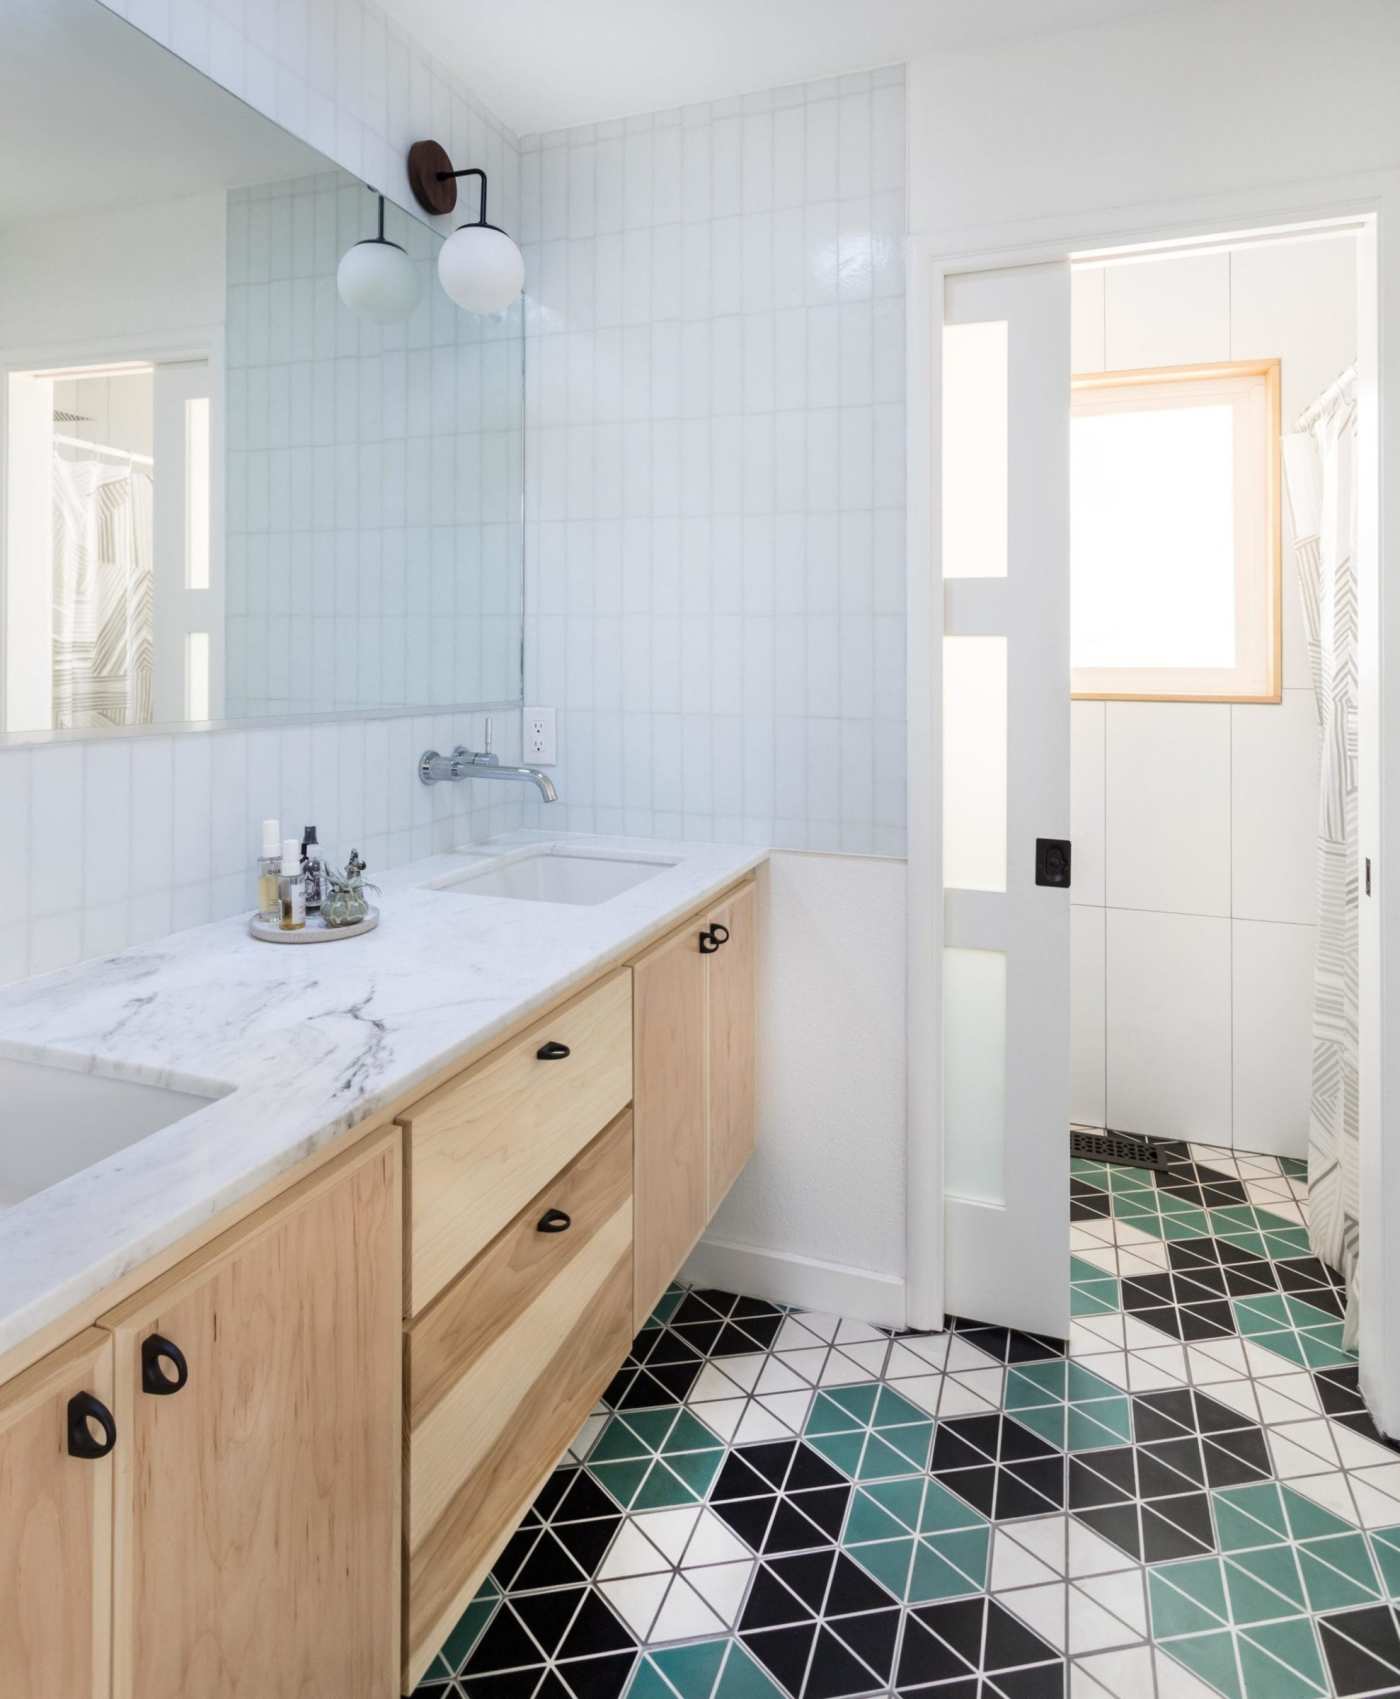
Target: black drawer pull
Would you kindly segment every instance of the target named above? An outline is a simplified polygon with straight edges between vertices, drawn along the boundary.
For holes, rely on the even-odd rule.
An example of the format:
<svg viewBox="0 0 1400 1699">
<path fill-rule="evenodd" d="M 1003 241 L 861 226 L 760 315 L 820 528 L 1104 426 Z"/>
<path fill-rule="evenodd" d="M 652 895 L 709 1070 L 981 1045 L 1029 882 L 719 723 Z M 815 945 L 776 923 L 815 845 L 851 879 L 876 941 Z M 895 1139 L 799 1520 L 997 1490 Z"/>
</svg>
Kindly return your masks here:
<svg viewBox="0 0 1400 1699">
<path fill-rule="evenodd" d="M 537 1225 L 537 1231 L 543 1233 L 561 1233 L 569 1229 L 572 1224 L 571 1217 L 565 1212 L 556 1208 L 551 1208 L 541 1218 Z"/>
<path fill-rule="evenodd" d="M 83 1391 L 70 1398 L 67 1407 L 67 1450 L 69 1455 L 77 1459 L 94 1460 L 107 1456 L 114 1448 L 117 1436 L 116 1424 L 110 1410 L 93 1394 Z M 90 1423 L 95 1423 L 101 1428 L 103 1437 L 99 1440 L 93 1434 Z"/>
<path fill-rule="evenodd" d="M 714 953 L 720 948 L 720 942 L 714 935 L 713 928 L 699 933 L 699 950 L 701 954 L 709 954 Z"/>
<path fill-rule="evenodd" d="M 710 928 L 710 933 L 718 945 L 722 945 L 728 942 L 730 937 L 730 930 L 721 923 L 714 923 Z"/>
<path fill-rule="evenodd" d="M 542 1061 L 554 1061 L 568 1058 L 571 1054 L 570 1047 L 558 1041 L 548 1041 L 539 1048 L 536 1053 L 538 1059 Z"/>
<path fill-rule="evenodd" d="M 142 1341 L 141 1351 L 143 1392 L 157 1396 L 169 1396 L 178 1392 L 188 1383 L 189 1373 L 187 1361 L 182 1351 L 174 1342 L 159 1334 L 152 1334 Z M 163 1361 L 169 1363 L 175 1371 L 173 1379 L 162 1366 Z"/>
</svg>

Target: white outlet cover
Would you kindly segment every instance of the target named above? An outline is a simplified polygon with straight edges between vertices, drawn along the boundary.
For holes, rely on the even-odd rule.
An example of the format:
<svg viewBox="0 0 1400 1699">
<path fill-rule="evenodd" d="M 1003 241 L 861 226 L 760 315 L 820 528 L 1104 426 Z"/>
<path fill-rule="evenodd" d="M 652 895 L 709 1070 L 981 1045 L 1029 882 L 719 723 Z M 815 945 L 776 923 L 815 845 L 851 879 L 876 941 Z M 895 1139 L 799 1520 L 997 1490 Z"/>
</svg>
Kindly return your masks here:
<svg viewBox="0 0 1400 1699">
<path fill-rule="evenodd" d="M 524 760 L 527 765 L 550 766 L 557 763 L 556 737 L 556 713 L 552 706 L 527 706 L 523 712 L 523 742 Z"/>
</svg>

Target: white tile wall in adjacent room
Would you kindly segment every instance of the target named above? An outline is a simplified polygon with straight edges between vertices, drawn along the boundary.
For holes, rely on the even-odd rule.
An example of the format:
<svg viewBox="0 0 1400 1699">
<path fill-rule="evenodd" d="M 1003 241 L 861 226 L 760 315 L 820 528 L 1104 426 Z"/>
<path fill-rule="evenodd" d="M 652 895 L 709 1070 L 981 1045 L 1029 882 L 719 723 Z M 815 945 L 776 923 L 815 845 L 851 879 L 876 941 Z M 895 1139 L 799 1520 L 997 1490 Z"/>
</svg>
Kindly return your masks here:
<svg viewBox="0 0 1400 1699">
<path fill-rule="evenodd" d="M 9 982 L 252 908 L 262 818 L 276 816 L 289 836 L 313 822 L 325 847 L 338 861 L 358 847 L 373 872 L 512 829 L 521 823 L 522 806 L 512 787 L 475 782 L 424 787 L 417 777 L 417 758 L 425 747 L 480 746 L 480 715 L 446 714 L 269 725 L 203 733 L 159 734 L 0 750 L 0 874 L 5 878 L 6 912 L 0 924 L 0 981 Z M 519 716 L 497 716 L 497 744 L 504 761 L 519 761 Z"/>
<path fill-rule="evenodd" d="M 1105 901 L 1106 805 L 1106 703 L 1081 701 L 1071 703 L 1071 822 L 1073 902 L 1102 905 Z"/>
<path fill-rule="evenodd" d="M 1287 925 L 1236 919 L 1232 924 L 1233 1055 L 1235 1144 L 1244 1149 L 1296 1156 L 1306 1150 L 1312 1061 L 1312 984 L 1316 934 L 1313 925 Z"/>
<path fill-rule="evenodd" d="M 1071 906 L 1071 1044 L 1070 1115 L 1073 1122 L 1093 1127 L 1106 1126 L 1105 1072 L 1106 958 L 1106 909 L 1076 903 Z"/>
<path fill-rule="evenodd" d="M 522 227 L 528 271 L 527 699 L 559 707 L 559 779 L 569 826 L 696 837 L 759 839 L 790 847 L 902 854 L 904 843 L 904 85 L 898 68 L 533 138 L 522 143 Z"/>
<path fill-rule="evenodd" d="M 1281 705 L 1255 707 L 1240 705 L 1231 709 L 1231 806 L 1232 914 L 1238 918 L 1312 925 L 1316 918 L 1315 863 L 1319 805 L 1320 738 L 1315 694 L 1311 689 L 1288 688 Z"/>
</svg>

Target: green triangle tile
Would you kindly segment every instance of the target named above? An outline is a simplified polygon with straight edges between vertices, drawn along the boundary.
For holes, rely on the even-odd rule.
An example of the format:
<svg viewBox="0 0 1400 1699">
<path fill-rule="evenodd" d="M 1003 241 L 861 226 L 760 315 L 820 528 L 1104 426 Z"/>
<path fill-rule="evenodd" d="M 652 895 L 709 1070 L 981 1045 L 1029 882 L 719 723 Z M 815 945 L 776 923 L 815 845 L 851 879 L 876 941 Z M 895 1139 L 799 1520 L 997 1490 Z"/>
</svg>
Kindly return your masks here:
<svg viewBox="0 0 1400 1699">
<path fill-rule="evenodd" d="M 1071 1452 L 1099 1448 L 1131 1442 L 1132 1436 L 1129 1408 L 1126 1398 L 1113 1402 L 1106 1401 L 1069 1406 L 1066 1448 Z"/>
<path fill-rule="evenodd" d="M 1158 1639 L 1220 1627 L 1228 1621 L 1228 1610 L 1219 1559 L 1203 1558 L 1152 1567 L 1147 1570 L 1154 1636 Z"/>
<path fill-rule="evenodd" d="M 1238 1626 L 1250 1625 L 1272 1621 L 1296 1613 L 1300 1606 L 1289 1597 L 1280 1594 L 1259 1581 L 1239 1567 L 1227 1563 L 1226 1568 L 1227 1585 L 1233 1622 Z"/>
<path fill-rule="evenodd" d="M 607 1489 L 623 1508 L 629 1508 L 651 1465 L 649 1460 L 594 1463 L 591 1458 L 588 1465 L 590 1473 L 600 1485 Z"/>
<path fill-rule="evenodd" d="M 649 1448 L 635 1432 L 619 1419 L 613 1417 L 603 1428 L 589 1453 L 589 1462 L 609 1462 L 630 1458 L 646 1459 L 651 1455 Z"/>
<path fill-rule="evenodd" d="M 954 1531 L 930 1535 L 922 1542 L 963 1573 L 978 1591 L 986 1587 L 990 1533 L 990 1526 Z M 914 1573 L 918 1574 L 918 1558 L 916 1557 Z"/>
<path fill-rule="evenodd" d="M 628 1699 L 676 1699 L 676 1695 L 653 1664 L 652 1659 L 648 1657 L 639 1661 L 634 1671 L 631 1683 L 627 1691 Z"/>
<path fill-rule="evenodd" d="M 456 1671 L 449 1667 L 443 1654 L 435 1657 L 412 1694 L 412 1699 L 440 1699 L 445 1685 Z"/>
<path fill-rule="evenodd" d="M 898 1519 L 902 1529 L 918 1531 L 922 1506 L 924 1482 L 916 1477 L 871 1483 L 864 1491 L 889 1513 Z M 934 1490 L 936 1483 L 929 1483 L 930 1490 Z M 885 1529 L 887 1533 L 895 1533 L 895 1529 Z"/>
<path fill-rule="evenodd" d="M 724 1659 L 726 1639 L 721 1638 L 652 1653 L 651 1657 L 683 1699 L 708 1699 Z"/>
<path fill-rule="evenodd" d="M 1289 1231 L 1297 1228 L 1298 1224 L 1286 1217 L 1278 1214 L 1257 1205 L 1252 1206 L 1256 1224 L 1262 1231 Z"/>
<path fill-rule="evenodd" d="M 469 1605 L 450 1635 L 440 1654 L 450 1674 L 456 1673 L 462 1666 L 494 1611 L 497 1600 L 477 1598 Z"/>
<path fill-rule="evenodd" d="M 1306 1605 L 1311 1611 L 1318 1612 L 1375 1602 L 1379 1591 L 1373 1583 L 1363 1583 L 1331 1567 L 1320 1555 L 1320 1548 L 1304 1548 L 1299 1550 L 1299 1562 L 1306 1588 Z"/>
<path fill-rule="evenodd" d="M 1241 1663 L 1245 1670 L 1246 1692 L 1250 1699 L 1293 1699 L 1297 1696 L 1327 1693 L 1328 1686 L 1312 1623 L 1307 1617 L 1296 1617 L 1289 1620 L 1242 1630 L 1239 1637 Z M 1270 1655 L 1266 1658 L 1253 1656 L 1253 1648 Z"/>
<path fill-rule="evenodd" d="M 670 1507 L 693 1503 L 701 1496 L 680 1479 L 664 1462 L 656 1461 L 633 1500 L 632 1508 L 636 1510 Z"/>
<path fill-rule="evenodd" d="M 1098 1165 L 1107 1179 L 1109 1188 L 1115 1194 L 1122 1192 L 1141 1192 L 1149 1194 L 1155 1193 L 1156 1187 L 1143 1171 L 1106 1164 Z"/>
<path fill-rule="evenodd" d="M 660 1450 L 666 1437 L 671 1430 L 681 1410 L 680 1406 L 669 1406 L 663 1408 L 630 1412 L 619 1419 L 653 1452 Z"/>
<path fill-rule="evenodd" d="M 868 1439 L 856 1473 L 856 1478 L 865 1481 L 910 1474 L 912 1470 L 923 1467 L 922 1461 L 916 1461 L 878 1435 L 871 1433 Z M 924 1448 L 925 1459 L 928 1451 L 927 1442 Z M 892 1430 L 897 1434 L 904 1430 Z"/>
<path fill-rule="evenodd" d="M 1252 1208 L 1248 1203 L 1224 1205 L 1209 1212 L 1212 1228 L 1217 1234 L 1226 1231 L 1251 1230 L 1257 1226 Z"/>
<path fill-rule="evenodd" d="M 1340 1328 L 1341 1324 L 1335 1316 L 1302 1299 L 1291 1296 L 1284 1296 L 1288 1315 L 1292 1325 L 1301 1328 L 1328 1328 L 1334 1326 Z"/>
<path fill-rule="evenodd" d="M 908 1586 L 907 1597 L 911 1604 L 920 1604 L 982 1592 L 984 1582 L 977 1582 L 922 1542 L 914 1554 Z"/>
<path fill-rule="evenodd" d="M 1227 1577 L 1235 1570 L 1242 1571 L 1273 1590 L 1284 1602 L 1282 1608 L 1272 1611 L 1271 1615 L 1284 1615 L 1307 1609 L 1292 1544 L 1280 1544 L 1233 1554 L 1225 1562 Z"/>
<path fill-rule="evenodd" d="M 909 1538 L 843 1547 L 849 1555 L 898 1599 L 905 1600 L 915 1541 Z"/>
<path fill-rule="evenodd" d="M 1359 1585 L 1374 1592 L 1378 1591 L 1377 1575 L 1371 1557 L 1371 1550 L 1364 1536 L 1354 1531 L 1330 1537 L 1313 1538 L 1305 1541 L 1305 1549 L 1332 1568 L 1338 1570 Z"/>
<path fill-rule="evenodd" d="M 1280 1489 L 1290 1534 L 1295 1540 L 1306 1541 L 1322 1536 L 1354 1532 L 1351 1525 L 1294 1489 L 1285 1486 Z"/>
<path fill-rule="evenodd" d="M 661 1454 L 668 1456 L 674 1453 L 715 1448 L 716 1435 L 687 1410 L 683 1408 L 661 1446 Z"/>
<path fill-rule="evenodd" d="M 1277 1260 L 1286 1259 L 1308 1254 L 1311 1248 L 1307 1229 L 1291 1226 L 1287 1230 L 1266 1232 L 1263 1236 L 1265 1241 L 1267 1254 Z"/>
<path fill-rule="evenodd" d="M 925 1533 L 985 1525 L 986 1518 L 938 1482 L 930 1479 L 927 1484 L 919 1525 L 920 1531 Z"/>
<path fill-rule="evenodd" d="M 1071 1255 L 1070 1278 L 1072 1283 L 1102 1279 L 1110 1272 L 1102 1269 L 1082 1258 Z"/>
<path fill-rule="evenodd" d="M 1121 1301 L 1116 1282 L 1101 1282 L 1092 1288 L 1087 1285 L 1076 1285 L 1071 1288 L 1071 1314 L 1076 1317 L 1113 1313 L 1121 1309 Z"/>
<path fill-rule="evenodd" d="M 1163 1215 L 1161 1236 L 1168 1241 L 1200 1238 L 1208 1235 L 1209 1229 L 1205 1212 L 1193 1207 L 1170 1215 Z"/>
<path fill-rule="evenodd" d="M 841 1544 L 848 1546 L 871 1541 L 877 1541 L 908 1536 L 908 1529 L 870 1496 L 879 1489 L 873 1486 L 855 1493 L 848 1513 Z M 908 1483 L 917 1488 L 919 1482 Z"/>
<path fill-rule="evenodd" d="M 781 1691 L 771 1679 L 745 1651 L 738 1641 L 733 1641 L 713 1699 L 782 1699 Z"/>
<path fill-rule="evenodd" d="M 921 1471 L 928 1465 L 933 1438 L 934 1424 L 928 1419 L 916 1424 L 885 1429 L 877 1436 L 872 1433 L 872 1445 L 877 1437 L 907 1460 L 907 1464 Z"/>
<path fill-rule="evenodd" d="M 1289 1539 L 1290 1535 L 1285 1507 L 1278 1486 L 1271 1482 L 1214 1490 L 1210 1494 L 1223 1543 L 1227 1526 L 1231 1532 L 1230 1550 L 1237 1545 L 1255 1546 Z M 1237 1530 L 1234 1522 L 1242 1518 Z"/>
<path fill-rule="evenodd" d="M 828 1389 L 823 1395 L 849 1414 L 855 1416 L 864 1424 L 869 1424 L 881 1386 L 878 1382 L 867 1382 Z"/>
<path fill-rule="evenodd" d="M 1124 1397 L 1122 1389 L 1077 1362 L 1071 1361 L 1068 1365 L 1066 1391 L 1069 1402 L 1081 1402 L 1102 1399 Z"/>
<path fill-rule="evenodd" d="M 659 1324 L 669 1320 L 686 1295 L 683 1288 L 673 1288 L 664 1293 L 652 1311 L 649 1321 Z"/>
<path fill-rule="evenodd" d="M 1341 1345 L 1342 1325 L 1337 1323 L 1333 1337 L 1322 1337 L 1322 1330 L 1311 1330 L 1297 1335 L 1305 1365 L 1311 1369 L 1319 1369 L 1350 1364 L 1356 1360 L 1353 1354 L 1346 1351 Z"/>
<path fill-rule="evenodd" d="M 1059 1403 L 1035 1409 L 1017 1409 L 1014 1419 L 1060 1449 L 1064 1449 L 1067 1414 L 1067 1406 Z"/>
<path fill-rule="evenodd" d="M 863 1419 L 832 1399 L 828 1393 L 818 1393 L 804 1426 L 804 1432 L 808 1435 L 823 1435 L 845 1433 L 859 1430 L 865 1426 Z"/>
<path fill-rule="evenodd" d="M 1242 1251 L 1247 1255 L 1254 1258 L 1268 1258 L 1271 1253 L 1264 1240 L 1263 1236 L 1256 1232 L 1244 1230 L 1231 1230 L 1227 1231 L 1212 1231 L 1214 1236 Z"/>
<path fill-rule="evenodd" d="M 886 1385 L 880 1389 L 873 1413 L 872 1425 L 877 1430 L 924 1421 L 928 1419 L 926 1411 L 913 1404 Z"/>
<path fill-rule="evenodd" d="M 1242 1327 L 1247 1323 L 1251 1330 L 1270 1329 L 1293 1325 L 1283 1294 L 1260 1294 L 1248 1299 L 1235 1300 L 1233 1307 Z"/>
<path fill-rule="evenodd" d="M 694 1491 L 697 1497 L 703 1497 L 708 1491 L 723 1461 L 725 1453 L 718 1448 L 704 1451 L 692 1451 L 671 1455 L 666 1459 L 668 1467 Z"/>
<path fill-rule="evenodd" d="M 863 1429 L 852 1433 L 826 1434 L 807 1434 L 806 1439 L 808 1444 L 849 1477 L 855 1478 L 859 1466 L 867 1435 Z"/>
<path fill-rule="evenodd" d="M 1376 1561 L 1388 1596 L 1392 1598 L 1400 1597 L 1400 1527 L 1372 1532 L 1371 1537 Z"/>
<path fill-rule="evenodd" d="M 1158 1190 L 1155 1201 L 1163 1216 L 1184 1214 L 1198 1207 L 1187 1199 L 1166 1191 Z"/>
<path fill-rule="evenodd" d="M 1227 1629 L 1173 1641 L 1163 1646 L 1163 1650 L 1190 1671 L 1198 1675 L 1228 1699 L 1244 1699 L 1236 1658 L 1234 1637 Z"/>
<path fill-rule="evenodd" d="M 1007 1375 L 1003 1399 L 1004 1408 L 1019 1412 L 1025 1409 L 1052 1407 L 1063 1402 L 1063 1391 L 1056 1389 L 1049 1389 L 1018 1370 L 1013 1370 Z"/>
<path fill-rule="evenodd" d="M 1041 1389 L 1045 1396 L 1039 1402 L 1045 1402 L 1047 1397 L 1063 1401 L 1066 1395 L 1066 1364 L 1063 1358 L 1020 1365 L 1011 1370 L 1008 1381 L 1012 1378 L 1030 1383 Z"/>
<path fill-rule="evenodd" d="M 1251 1334 L 1241 1327 L 1240 1332 L 1245 1334 L 1255 1346 L 1269 1350 L 1301 1367 L 1308 1367 L 1298 1333 L 1288 1328 Z"/>
</svg>

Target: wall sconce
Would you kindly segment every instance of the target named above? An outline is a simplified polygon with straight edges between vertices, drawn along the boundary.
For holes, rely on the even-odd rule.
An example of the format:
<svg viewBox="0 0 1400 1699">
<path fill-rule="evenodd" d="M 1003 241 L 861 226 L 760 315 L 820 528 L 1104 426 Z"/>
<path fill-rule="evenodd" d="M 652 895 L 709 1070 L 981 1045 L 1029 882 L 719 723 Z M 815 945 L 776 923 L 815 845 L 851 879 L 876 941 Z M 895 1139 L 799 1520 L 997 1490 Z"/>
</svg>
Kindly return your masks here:
<svg viewBox="0 0 1400 1699">
<path fill-rule="evenodd" d="M 342 257 L 337 268 L 337 287 L 341 300 L 351 310 L 380 324 L 392 324 L 406 319 L 416 307 L 421 289 L 419 270 L 405 250 L 385 237 L 385 196 L 378 195 L 378 235 L 353 245 Z"/>
<path fill-rule="evenodd" d="M 524 279 L 524 260 L 518 247 L 505 232 L 487 222 L 487 176 L 479 167 L 455 171 L 446 152 L 436 141 L 426 140 L 413 144 L 408 157 L 408 179 L 416 199 L 427 212 L 440 216 L 450 214 L 457 204 L 457 178 L 475 176 L 482 180 L 478 221 L 461 226 L 448 237 L 438 254 L 438 275 L 445 293 L 459 306 L 473 313 L 492 314 L 505 310 L 520 294 Z"/>
</svg>

